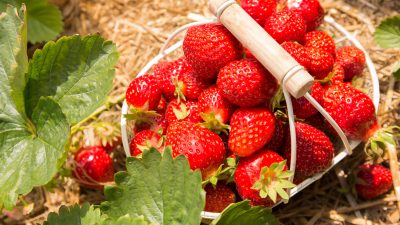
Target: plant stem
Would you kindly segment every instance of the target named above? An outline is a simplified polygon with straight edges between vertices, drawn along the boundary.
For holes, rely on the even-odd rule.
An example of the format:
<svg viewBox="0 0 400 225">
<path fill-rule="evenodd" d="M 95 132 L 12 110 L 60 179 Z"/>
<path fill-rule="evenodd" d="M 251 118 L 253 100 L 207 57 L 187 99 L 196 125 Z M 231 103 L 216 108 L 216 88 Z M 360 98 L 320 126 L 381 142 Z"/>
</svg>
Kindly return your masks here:
<svg viewBox="0 0 400 225">
<path fill-rule="evenodd" d="M 93 119 L 94 119 L 103 112 L 110 108 L 111 107 L 117 104 L 120 104 L 125 98 L 125 94 L 121 94 L 112 101 L 108 98 L 106 103 L 97 109 L 90 115 L 78 123 L 74 125 L 71 129 L 71 136 L 80 130 L 81 126 L 87 122 Z"/>
</svg>

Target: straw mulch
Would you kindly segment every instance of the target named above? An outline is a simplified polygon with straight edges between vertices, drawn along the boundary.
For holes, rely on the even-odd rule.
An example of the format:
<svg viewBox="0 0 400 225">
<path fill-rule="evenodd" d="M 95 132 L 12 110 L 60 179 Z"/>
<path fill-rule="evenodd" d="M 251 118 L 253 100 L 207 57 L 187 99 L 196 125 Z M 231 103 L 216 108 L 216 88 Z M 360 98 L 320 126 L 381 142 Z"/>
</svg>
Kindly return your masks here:
<svg viewBox="0 0 400 225">
<path fill-rule="evenodd" d="M 116 44 L 121 54 L 120 60 L 117 66 L 117 75 L 115 81 L 115 86 L 110 97 L 111 109 L 106 111 L 102 108 L 99 113 L 102 120 L 118 123 L 120 106 L 126 87 L 144 65 L 157 54 L 169 34 L 177 28 L 196 19 L 196 15 L 210 16 L 205 1 L 157 0 L 79 0 L 51 0 L 61 7 L 65 16 L 66 34 L 78 33 L 82 34 L 99 33 Z M 388 194 L 382 198 L 371 201 L 356 200 L 356 205 L 351 206 L 336 174 L 341 168 L 345 170 L 363 161 L 365 157 L 362 148 L 358 148 L 359 153 L 347 159 L 321 179 L 291 199 L 289 203 L 275 208 L 274 212 L 283 224 L 400 224 L 400 215 L 396 205 L 394 192 Z M 381 88 L 381 101 L 379 117 L 381 124 L 386 125 L 400 124 L 400 114 L 399 110 L 400 98 L 399 84 L 391 75 L 391 70 L 395 62 L 400 60 L 400 51 L 391 49 L 385 50 L 380 48 L 374 43 L 372 35 L 380 21 L 386 17 L 394 15 L 400 11 L 400 1 L 384 0 L 322 0 L 323 5 L 329 15 L 333 17 L 349 31 L 355 34 L 366 48 L 374 61 L 379 76 Z M 7 213 L 8 217 L 0 216 L 0 223 L 13 224 L 32 224 L 41 223 L 50 211 L 57 211 L 59 206 L 63 204 L 69 205 L 79 202 L 88 201 L 94 203 L 100 202 L 103 198 L 100 191 L 81 190 L 75 181 L 71 179 L 59 178 L 56 182 L 51 192 L 43 188 L 37 188 L 29 195 L 24 198 L 25 203 L 13 211 Z M 114 156 L 123 157 L 121 148 Z"/>
</svg>

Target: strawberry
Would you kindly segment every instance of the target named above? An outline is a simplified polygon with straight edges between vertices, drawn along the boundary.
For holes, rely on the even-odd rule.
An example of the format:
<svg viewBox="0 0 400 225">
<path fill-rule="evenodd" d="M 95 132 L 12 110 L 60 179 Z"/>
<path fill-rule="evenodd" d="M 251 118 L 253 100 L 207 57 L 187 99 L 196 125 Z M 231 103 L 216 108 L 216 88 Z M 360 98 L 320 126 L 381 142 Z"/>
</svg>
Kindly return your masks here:
<svg viewBox="0 0 400 225">
<path fill-rule="evenodd" d="M 339 64 L 336 62 L 335 62 L 332 70 L 328 75 L 322 82 L 324 87 L 331 85 L 339 84 L 344 82 L 345 73 L 343 67 Z"/>
<path fill-rule="evenodd" d="M 289 0 L 288 3 L 288 9 L 295 12 L 300 14 L 304 19 L 306 21 L 307 31 L 311 31 L 314 30 L 322 23 L 324 15 L 324 11 L 320 4 L 318 0 Z"/>
<path fill-rule="evenodd" d="M 380 165 L 364 164 L 358 167 L 359 170 L 357 174 L 357 178 L 360 182 L 356 184 L 356 188 L 358 195 L 365 199 L 371 199 L 379 196 L 387 192 L 391 189 L 393 185 L 391 171 L 388 169 Z"/>
<path fill-rule="evenodd" d="M 157 116 L 159 117 L 155 117 L 154 119 L 147 122 L 140 123 L 136 124 L 135 125 L 134 133 L 135 133 L 146 130 L 152 130 L 158 132 L 162 131 L 160 132 L 163 134 L 165 134 L 168 126 L 168 122 L 165 116 Z"/>
<path fill-rule="evenodd" d="M 156 112 L 159 114 L 164 114 L 166 110 L 168 104 L 167 100 L 163 97 L 161 97 L 160 101 L 156 109 Z"/>
<path fill-rule="evenodd" d="M 352 87 L 348 84 L 343 83 L 341 84 L 331 86 L 326 89 L 322 99 L 322 105 L 337 123 L 347 136 L 353 139 L 358 139 L 367 140 L 378 127 L 373 103 L 369 96 L 361 91 Z"/>
<path fill-rule="evenodd" d="M 304 119 L 308 118 L 314 115 L 318 114 L 318 111 L 306 98 L 302 97 L 298 99 L 296 99 L 292 98 L 293 109 L 295 114 L 297 118 Z M 311 89 L 311 96 L 315 99 L 320 103 L 322 102 L 322 97 L 324 93 L 322 85 L 318 82 L 314 82 L 314 83 Z"/>
<path fill-rule="evenodd" d="M 240 0 L 240 4 L 243 9 L 258 23 L 262 26 L 264 26 L 265 21 L 271 14 L 275 12 L 277 7 L 277 3 L 276 0 Z"/>
<path fill-rule="evenodd" d="M 283 145 L 286 138 L 287 132 L 287 123 L 285 122 L 281 119 L 276 118 L 276 123 L 275 130 L 271 139 L 268 143 L 265 148 L 272 150 L 276 152 L 280 152 L 282 145 Z"/>
<path fill-rule="evenodd" d="M 218 168 L 223 163 L 226 152 L 223 142 L 219 136 L 205 128 L 201 127 L 189 122 L 175 122 L 168 127 L 166 137 L 166 145 L 172 146 L 172 155 L 175 157 L 181 154 L 185 156 L 188 160 L 192 170 L 200 169 L 204 179 L 210 177 Z"/>
<path fill-rule="evenodd" d="M 298 14 L 294 12 L 288 10 L 284 10 L 273 14 L 266 20 L 264 28 L 278 43 L 282 43 L 286 41 L 294 41 L 301 42 L 306 34 L 306 23 L 304 19 Z"/>
<path fill-rule="evenodd" d="M 277 88 L 277 84 L 275 78 L 257 61 L 253 59 L 246 59 L 242 60 L 234 61 L 222 68 L 218 75 L 217 86 L 222 92 L 223 97 L 232 103 L 244 107 L 248 107 L 255 106 L 268 101 L 274 94 Z"/>
<path fill-rule="evenodd" d="M 102 187 L 101 183 L 113 181 L 114 175 L 114 168 L 112 160 L 105 150 L 100 146 L 92 146 L 81 149 L 75 156 L 75 166 L 73 172 L 74 177 L 81 183 L 85 186 L 90 188 L 101 189 Z"/>
<path fill-rule="evenodd" d="M 358 48 L 353 46 L 346 46 L 339 49 L 338 50 L 336 54 L 336 61 L 342 66 L 345 71 L 345 81 L 351 81 L 354 76 L 357 76 L 361 74 L 365 66 L 366 61 L 364 52 Z"/>
<path fill-rule="evenodd" d="M 172 100 L 168 105 L 165 115 L 167 120 L 170 125 L 174 122 L 181 121 L 185 121 L 194 123 L 198 123 L 203 121 L 200 115 L 200 111 L 198 102 L 192 101 L 183 101 L 179 102 L 178 100 Z"/>
<path fill-rule="evenodd" d="M 234 176 L 234 182 L 235 180 L 237 190 L 242 199 L 246 199 L 250 200 L 252 205 L 263 205 L 267 207 L 272 205 L 281 198 L 287 199 L 288 197 L 284 189 L 294 187 L 292 183 L 287 180 L 293 173 L 287 170 L 286 161 L 281 156 L 274 152 L 266 149 L 263 149 L 251 156 L 241 159 L 238 164 Z M 278 193 L 280 197 L 276 197 Z"/>
<path fill-rule="evenodd" d="M 215 86 L 214 86 L 205 90 L 200 96 L 198 102 L 201 113 L 200 114 L 202 118 L 205 122 L 201 125 L 219 134 L 222 131 L 227 131 L 224 129 L 229 129 L 229 125 L 224 125 L 229 122 L 230 117 L 233 112 L 233 105 L 222 96 L 222 91 Z"/>
<path fill-rule="evenodd" d="M 266 108 L 240 108 L 233 113 L 230 124 L 231 128 L 229 135 L 229 148 L 237 155 L 241 157 L 249 156 L 267 144 L 271 139 L 275 130 L 275 118 L 271 111 Z"/>
<path fill-rule="evenodd" d="M 159 81 L 156 76 L 144 75 L 133 80 L 128 87 L 126 93 L 126 99 L 128 103 L 138 109 L 143 111 L 154 110 L 156 109 L 160 101 L 161 97 L 161 89 L 159 85 Z"/>
<path fill-rule="evenodd" d="M 336 50 L 336 46 L 334 41 L 333 38 L 326 33 L 322 31 L 313 31 L 306 33 L 306 34 L 304 38 L 304 46 L 307 47 L 311 47 L 321 49 L 329 53 L 334 57 L 335 57 Z"/>
<path fill-rule="evenodd" d="M 240 43 L 235 38 L 222 24 L 208 24 L 206 25 L 202 25 L 195 27 L 189 28 L 183 42 L 183 51 L 188 62 L 192 65 L 195 72 L 195 76 L 203 80 L 215 80 L 219 70 L 224 66 L 230 62 L 238 59 L 242 57 L 242 52 Z"/>
<path fill-rule="evenodd" d="M 205 207 L 204 211 L 211 212 L 221 212 L 228 206 L 233 203 L 235 203 L 236 199 L 235 193 L 233 192 L 229 186 L 223 184 L 217 183 L 219 184 L 215 187 L 209 184 L 204 189 L 206 192 L 206 200 Z"/>
<path fill-rule="evenodd" d="M 308 69 L 311 75 L 312 75 L 317 79 L 321 80 L 325 78 L 331 72 L 333 68 L 334 60 L 333 56 L 329 53 L 321 49 L 313 47 L 307 47 L 306 50 L 310 58 L 310 65 Z"/>
<path fill-rule="evenodd" d="M 327 136 L 321 131 L 315 128 L 310 125 L 300 122 L 295 122 L 296 134 L 297 151 L 296 164 L 296 174 L 303 176 L 311 176 L 317 173 L 321 172 L 325 170 L 329 167 L 334 156 L 334 149 L 333 145 Z M 291 148 L 290 139 L 289 135 L 288 135 L 284 149 L 284 155 L 290 162 L 291 154 Z"/>
<path fill-rule="evenodd" d="M 163 151 L 163 141 L 162 136 L 158 133 L 152 130 L 143 130 L 145 131 L 138 132 L 135 136 L 131 141 L 130 146 L 131 155 L 134 156 L 140 156 L 145 149 L 155 148 L 161 152 Z"/>
<path fill-rule="evenodd" d="M 177 60 L 170 62 L 162 64 L 154 69 L 154 74 L 161 77 L 162 83 L 162 92 L 166 99 L 169 101 L 173 100 L 176 97 L 186 100 L 197 100 L 200 94 L 208 85 L 206 82 L 200 80 L 193 75 L 193 70 L 191 65 L 187 61 L 184 57 Z"/>
<path fill-rule="evenodd" d="M 311 61 L 309 57 L 305 47 L 300 44 L 296 42 L 285 42 L 280 45 L 295 59 L 295 60 L 307 70 L 310 67 Z"/>
</svg>

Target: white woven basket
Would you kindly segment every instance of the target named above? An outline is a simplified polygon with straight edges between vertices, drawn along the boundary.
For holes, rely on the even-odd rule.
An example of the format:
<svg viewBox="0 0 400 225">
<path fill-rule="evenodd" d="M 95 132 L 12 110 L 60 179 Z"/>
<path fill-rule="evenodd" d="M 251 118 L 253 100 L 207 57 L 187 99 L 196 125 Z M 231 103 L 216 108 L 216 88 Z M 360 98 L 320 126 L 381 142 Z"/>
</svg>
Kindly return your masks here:
<svg viewBox="0 0 400 225">
<path fill-rule="evenodd" d="M 379 82 L 377 74 L 371 58 L 358 40 L 343 27 L 337 23 L 336 23 L 334 19 L 330 17 L 325 17 L 324 22 L 344 36 L 335 38 L 339 41 L 348 40 L 350 43 L 364 51 L 366 58 L 366 62 L 369 74 L 368 78 L 373 87 L 368 87 L 369 91 L 377 112 L 378 108 L 380 95 L 379 88 Z M 136 77 L 142 76 L 148 72 L 152 67 L 173 52 L 182 46 L 183 41 L 181 40 L 170 47 L 168 47 L 169 43 L 175 39 L 179 33 L 193 26 L 213 22 L 208 20 L 207 20 L 189 24 L 180 28 L 172 35 L 170 37 L 158 55 L 151 60 L 139 73 Z M 351 153 L 351 151 L 347 151 L 344 147 L 338 151 L 336 155 L 332 161 L 332 165 L 325 171 L 317 174 L 305 180 L 289 191 L 289 196 L 292 197 L 317 180 L 318 180 L 333 167 Z M 129 142 L 134 136 L 133 132 L 134 124 L 127 121 L 124 115 L 128 113 L 129 109 L 128 105 L 125 100 L 122 107 L 121 126 L 121 131 L 124 150 L 127 156 L 130 156 L 130 151 Z M 208 220 L 216 219 L 221 213 L 217 213 L 207 212 L 203 211 L 202 214 L 203 219 Z M 350 141 L 350 148 L 354 149 L 362 142 L 358 141 Z M 282 201 L 275 205 L 279 205 Z M 296 167 L 295 166 L 290 168 L 292 169 Z M 288 102 L 286 103 L 290 104 L 292 103 Z"/>
</svg>

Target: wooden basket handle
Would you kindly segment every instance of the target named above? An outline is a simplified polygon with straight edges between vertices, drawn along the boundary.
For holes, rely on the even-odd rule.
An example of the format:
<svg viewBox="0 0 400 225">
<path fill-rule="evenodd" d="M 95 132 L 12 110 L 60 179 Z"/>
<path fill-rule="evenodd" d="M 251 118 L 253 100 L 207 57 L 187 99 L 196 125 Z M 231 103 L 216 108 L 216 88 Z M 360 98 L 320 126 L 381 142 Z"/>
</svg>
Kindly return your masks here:
<svg viewBox="0 0 400 225">
<path fill-rule="evenodd" d="M 299 69 L 299 63 L 288 53 L 253 19 L 234 1 L 230 0 L 209 0 L 209 7 L 212 13 L 219 17 L 220 22 L 243 44 L 243 46 L 250 50 L 255 57 L 267 68 L 278 81 L 282 82 L 286 75 L 292 73 L 293 76 L 287 77 L 286 84 L 286 88 L 290 94 L 296 98 L 301 97 L 310 90 L 314 80 L 312 76 L 308 72 L 303 69 Z"/>
</svg>

